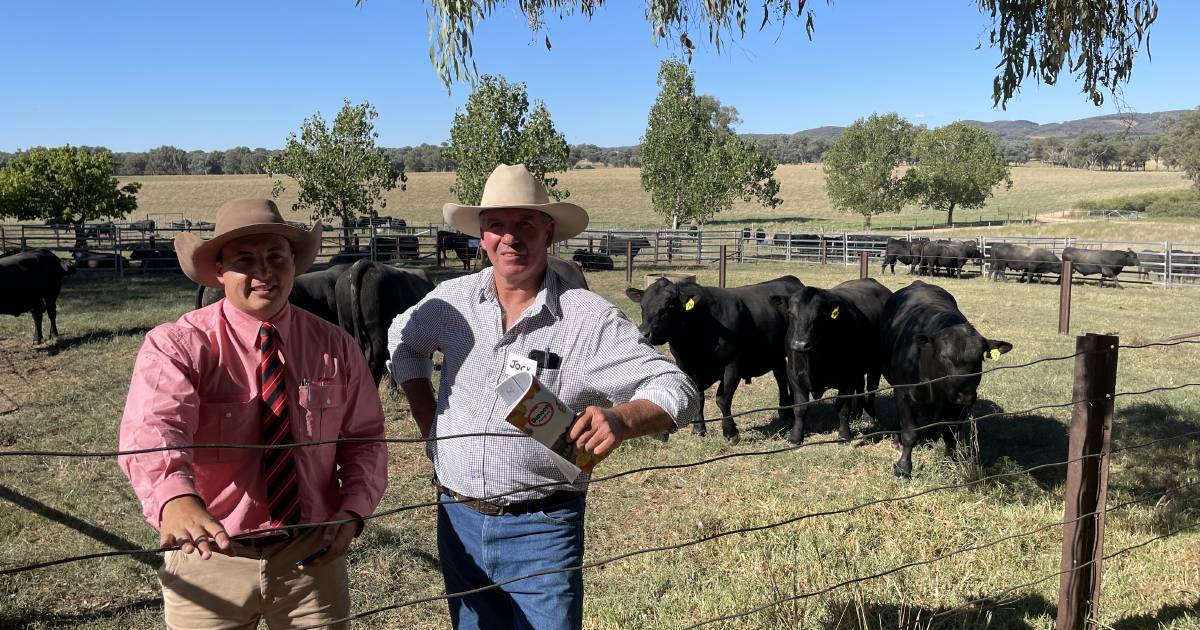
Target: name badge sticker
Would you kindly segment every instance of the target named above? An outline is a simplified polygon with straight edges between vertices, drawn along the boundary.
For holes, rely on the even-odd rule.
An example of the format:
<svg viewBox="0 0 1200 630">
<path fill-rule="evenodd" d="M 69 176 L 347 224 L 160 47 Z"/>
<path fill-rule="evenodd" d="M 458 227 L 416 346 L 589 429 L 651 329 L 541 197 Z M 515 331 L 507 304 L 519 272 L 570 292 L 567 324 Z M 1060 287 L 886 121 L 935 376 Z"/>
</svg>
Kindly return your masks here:
<svg viewBox="0 0 1200 630">
<path fill-rule="evenodd" d="M 533 359 L 509 352 L 505 361 L 505 375 L 510 377 L 517 373 L 526 372 L 532 374 L 536 374 L 537 368 L 537 362 Z"/>
</svg>

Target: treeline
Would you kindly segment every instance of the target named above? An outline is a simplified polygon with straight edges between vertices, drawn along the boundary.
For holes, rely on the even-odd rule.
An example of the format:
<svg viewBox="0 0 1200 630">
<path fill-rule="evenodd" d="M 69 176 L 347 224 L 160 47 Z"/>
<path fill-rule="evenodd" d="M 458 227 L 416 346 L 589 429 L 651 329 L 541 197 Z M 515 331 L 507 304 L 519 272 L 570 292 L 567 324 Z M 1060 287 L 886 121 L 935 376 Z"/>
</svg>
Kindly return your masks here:
<svg viewBox="0 0 1200 630">
<path fill-rule="evenodd" d="M 1160 161 L 1164 141 L 1162 135 L 1144 136 L 1130 136 L 1118 133 L 1088 132 L 1070 140 L 1054 137 L 1033 139 L 1028 144 L 1031 158 L 1056 166 L 1087 169 L 1124 171 L 1129 170 L 1145 170 L 1148 161 Z"/>
<path fill-rule="evenodd" d="M 1010 165 L 1019 165 L 1034 160 L 1057 166 L 1104 170 L 1144 170 L 1148 161 L 1160 159 L 1164 141 L 1160 135 L 1131 137 L 1115 133 L 1089 132 L 1070 140 L 1056 137 L 1037 138 L 1030 140 L 998 140 L 997 151 Z M 237 147 L 222 151 L 187 151 L 168 145 L 142 152 L 113 152 L 114 174 L 124 177 L 147 175 L 203 175 L 264 174 L 267 159 L 279 151 L 262 148 Z M 769 158 L 780 164 L 822 163 L 835 138 L 811 137 L 800 134 L 746 134 Z M 446 143 L 382 149 L 394 166 L 407 172 L 447 172 L 455 170 L 455 163 L 447 154 Z M 570 168 L 619 167 L 642 167 L 639 146 L 602 147 L 592 144 L 570 145 Z M 0 152 L 0 167 L 17 154 Z M 81 147 L 94 152 L 104 147 Z"/>
</svg>

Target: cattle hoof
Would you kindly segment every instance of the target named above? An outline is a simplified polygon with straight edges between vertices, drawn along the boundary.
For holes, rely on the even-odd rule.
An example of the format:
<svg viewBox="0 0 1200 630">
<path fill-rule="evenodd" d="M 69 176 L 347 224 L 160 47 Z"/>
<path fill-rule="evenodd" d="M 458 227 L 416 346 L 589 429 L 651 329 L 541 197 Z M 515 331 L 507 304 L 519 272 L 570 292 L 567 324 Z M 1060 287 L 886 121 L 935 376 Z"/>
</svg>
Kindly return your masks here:
<svg viewBox="0 0 1200 630">
<path fill-rule="evenodd" d="M 662 443 L 667 443 L 669 438 L 669 432 L 664 431 L 664 432 L 653 434 L 652 437 L 653 439 Z"/>
<path fill-rule="evenodd" d="M 894 466 L 894 473 L 896 477 L 907 479 L 911 479 L 911 465 L 906 467 L 896 463 Z"/>
<path fill-rule="evenodd" d="M 697 436 L 704 437 L 707 435 L 707 432 L 704 424 L 697 424 L 692 426 L 692 434 Z"/>
<path fill-rule="evenodd" d="M 736 445 L 740 442 L 740 435 L 737 431 L 733 433 L 724 435 L 726 439 L 731 446 Z"/>
<path fill-rule="evenodd" d="M 839 431 L 839 439 L 843 442 L 849 444 L 852 440 L 852 436 L 849 431 L 843 432 Z"/>
</svg>

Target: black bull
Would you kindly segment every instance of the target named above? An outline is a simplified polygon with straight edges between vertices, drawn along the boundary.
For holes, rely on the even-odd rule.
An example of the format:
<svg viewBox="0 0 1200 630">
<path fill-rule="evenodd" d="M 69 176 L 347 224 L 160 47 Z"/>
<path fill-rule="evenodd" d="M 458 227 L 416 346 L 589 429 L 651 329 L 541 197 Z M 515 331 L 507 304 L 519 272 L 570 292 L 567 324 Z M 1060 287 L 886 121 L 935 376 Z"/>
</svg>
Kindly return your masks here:
<svg viewBox="0 0 1200 630">
<path fill-rule="evenodd" d="M 50 322 L 50 337 L 58 337 L 56 304 L 64 276 L 73 273 L 76 269 L 70 261 L 62 260 L 47 248 L 0 256 L 0 286 L 3 290 L 0 294 L 0 314 L 18 316 L 27 312 L 31 314 L 34 324 L 34 343 L 43 342 L 42 316 L 45 312 Z"/>
<path fill-rule="evenodd" d="M 881 345 L 883 374 L 894 388 L 902 452 L 894 467 L 898 476 L 912 476 L 911 453 L 920 429 L 930 424 L 947 423 L 938 427 L 949 453 L 955 453 L 957 428 L 966 418 L 976 400 L 984 357 L 995 359 L 1012 348 L 1010 343 L 984 338 L 960 311 L 952 295 L 938 286 L 917 281 L 891 295 L 885 306 L 881 329 Z"/>
<path fill-rule="evenodd" d="M 652 345 L 667 343 L 681 370 L 690 377 L 701 393 L 717 382 L 716 402 L 724 418 L 722 422 L 723 435 L 731 442 L 738 442 L 738 430 L 731 416 L 732 399 L 740 381 L 772 372 L 777 383 L 780 407 L 779 420 L 790 422 L 793 418 L 784 347 L 788 319 L 771 302 L 772 296 L 786 296 L 802 289 L 804 285 L 792 275 L 765 282 L 731 289 L 707 287 L 688 281 L 675 284 L 661 278 L 644 291 L 632 288 L 626 290 L 626 295 L 633 301 L 641 304 L 641 332 Z M 706 433 L 702 411 L 694 432 L 702 435 Z"/>
<path fill-rule="evenodd" d="M 1069 247 L 1063 250 L 1062 260 L 1072 262 L 1072 274 L 1077 273 L 1084 275 L 1101 274 L 1099 285 L 1104 286 L 1105 279 L 1110 279 L 1117 288 L 1122 288 L 1117 277 L 1126 266 L 1137 267 L 1139 263 L 1138 254 L 1130 250 L 1123 251 L 1115 250 L 1088 250 Z"/>
</svg>

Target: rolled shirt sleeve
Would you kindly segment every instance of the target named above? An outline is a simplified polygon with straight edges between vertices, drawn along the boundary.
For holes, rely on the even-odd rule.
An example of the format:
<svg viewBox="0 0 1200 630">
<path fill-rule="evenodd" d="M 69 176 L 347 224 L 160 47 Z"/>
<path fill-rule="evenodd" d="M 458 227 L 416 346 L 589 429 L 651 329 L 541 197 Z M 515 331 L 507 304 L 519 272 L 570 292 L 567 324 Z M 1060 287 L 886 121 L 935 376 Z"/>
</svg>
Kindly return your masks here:
<svg viewBox="0 0 1200 630">
<path fill-rule="evenodd" d="M 595 345 L 586 370 L 591 386 L 604 394 L 615 403 L 637 400 L 646 400 L 655 404 L 670 416 L 678 427 L 684 427 L 692 423 L 698 416 L 702 401 L 693 382 L 680 369 L 645 340 L 632 322 L 616 306 L 610 306 L 599 319 L 593 337 Z"/>
<path fill-rule="evenodd" d="M 431 293 L 414 306 L 395 317 L 388 331 L 389 371 L 395 383 L 400 384 L 413 379 L 431 379 L 433 367 L 432 354 L 438 347 L 438 333 L 440 328 L 438 324 L 439 311 L 444 303 Z"/>
</svg>

